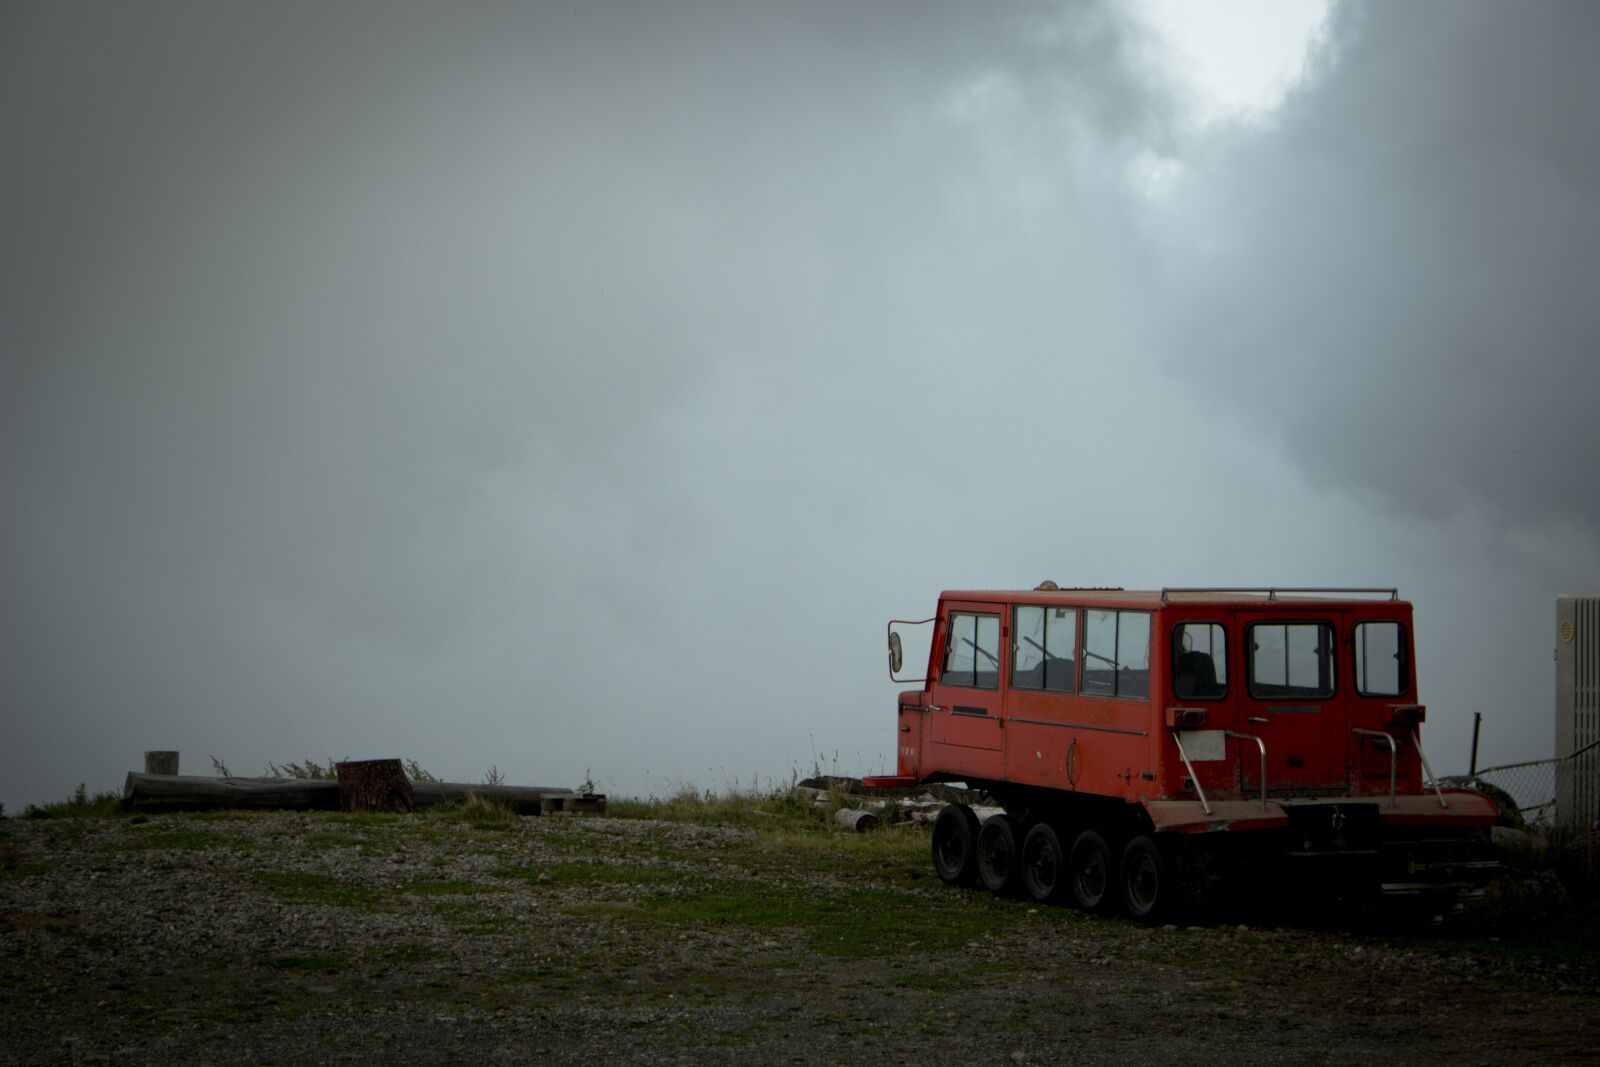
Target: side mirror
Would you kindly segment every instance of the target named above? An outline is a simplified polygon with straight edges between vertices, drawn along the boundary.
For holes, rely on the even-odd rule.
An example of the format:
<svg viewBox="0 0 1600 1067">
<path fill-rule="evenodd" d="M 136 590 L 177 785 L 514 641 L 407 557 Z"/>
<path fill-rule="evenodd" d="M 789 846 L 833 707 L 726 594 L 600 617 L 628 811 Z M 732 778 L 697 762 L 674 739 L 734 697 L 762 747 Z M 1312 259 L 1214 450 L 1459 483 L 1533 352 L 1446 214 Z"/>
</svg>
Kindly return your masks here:
<svg viewBox="0 0 1600 1067">
<path fill-rule="evenodd" d="M 896 632 L 890 632 L 888 636 L 889 662 L 891 675 L 897 674 L 902 669 L 903 663 L 903 653 L 900 635 Z"/>
</svg>

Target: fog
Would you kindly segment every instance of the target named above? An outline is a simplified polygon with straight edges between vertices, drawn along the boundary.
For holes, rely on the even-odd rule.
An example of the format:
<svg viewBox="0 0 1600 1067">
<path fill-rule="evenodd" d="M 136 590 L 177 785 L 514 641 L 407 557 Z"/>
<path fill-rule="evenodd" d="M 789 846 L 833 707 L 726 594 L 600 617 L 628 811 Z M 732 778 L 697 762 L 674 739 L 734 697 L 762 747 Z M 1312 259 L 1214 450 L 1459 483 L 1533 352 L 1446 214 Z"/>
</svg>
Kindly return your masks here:
<svg viewBox="0 0 1600 1067">
<path fill-rule="evenodd" d="M 1480 764 L 1552 755 L 1554 596 L 1600 587 L 1600 434 L 1588 413 L 1600 391 L 1600 133 L 1599 10 L 1586 3 L 1335 5 L 1299 82 L 1270 113 L 1208 122 L 1131 10 L 1116 4 L 891 4 L 261 5 L 152 2 L 135 5 L 8 4 L 0 13 L 0 579 L 0 800 L 8 809 L 118 785 L 147 748 L 181 749 L 185 772 L 259 773 L 268 760 L 404 755 L 444 778 L 577 785 L 636 795 L 892 767 L 895 685 L 885 676 L 884 620 L 929 615 L 941 587 L 1381 584 L 1414 601 L 1429 762 L 1442 772 L 1465 769 L 1473 711 L 1485 714 Z"/>
</svg>

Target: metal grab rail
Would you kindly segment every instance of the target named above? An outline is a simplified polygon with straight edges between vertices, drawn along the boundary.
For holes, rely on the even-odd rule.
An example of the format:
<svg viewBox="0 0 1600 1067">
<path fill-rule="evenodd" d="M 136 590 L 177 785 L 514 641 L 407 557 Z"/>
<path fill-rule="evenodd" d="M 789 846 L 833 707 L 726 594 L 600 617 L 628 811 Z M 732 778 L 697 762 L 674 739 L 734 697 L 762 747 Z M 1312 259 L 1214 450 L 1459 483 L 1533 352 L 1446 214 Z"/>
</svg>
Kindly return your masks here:
<svg viewBox="0 0 1600 1067">
<path fill-rule="evenodd" d="M 1397 774 L 1398 746 L 1394 736 L 1384 731 L 1377 731 L 1358 728 L 1352 728 L 1352 732 L 1358 735 L 1383 739 L 1389 745 L 1391 758 L 1390 777 L 1390 793 L 1391 807 L 1397 806 Z M 1433 773 L 1420 744 L 1420 739 L 1416 730 L 1411 730 L 1409 737 L 1418 754 L 1421 766 L 1442 808 L 1448 809 L 1448 804 L 1443 794 L 1436 777 Z"/>
<path fill-rule="evenodd" d="M 1189 773 L 1189 777 L 1199 798 L 1203 811 L 1207 815 L 1213 814 L 1192 764 L 1178 736 L 1178 731 L 1174 729 L 1169 731 L 1176 745 L 1182 760 Z"/>
<path fill-rule="evenodd" d="M 1265 741 L 1258 736 L 1223 730 L 1225 736 L 1243 740 L 1256 741 L 1260 754 L 1261 805 L 1263 811 L 1268 811 L 1267 788 L 1267 756 Z M 1185 766 L 1205 814 L 1210 815 L 1212 811 L 1191 761 L 1186 752 L 1180 739 L 1178 730 L 1174 729 L 1169 731 Z"/>
<path fill-rule="evenodd" d="M 1422 767 L 1434 789 L 1437 797 L 1442 808 L 1448 809 L 1448 805 L 1444 797 L 1437 778 L 1432 772 L 1421 746 L 1418 733 L 1414 728 L 1411 734 L 1411 739 L 1417 750 Z"/>
<path fill-rule="evenodd" d="M 1358 735 L 1383 739 L 1389 745 L 1391 758 L 1390 777 L 1390 794 L 1391 807 L 1397 806 L 1396 793 L 1397 761 L 1398 748 L 1394 737 L 1386 732 L 1370 730 L 1359 728 L 1352 728 L 1352 732 Z"/>
<path fill-rule="evenodd" d="M 1225 736 L 1241 740 L 1254 740 L 1258 746 L 1260 754 L 1260 773 L 1261 803 L 1263 812 L 1268 810 L 1267 791 L 1267 754 L 1265 742 L 1261 737 L 1232 731 L 1224 730 Z"/>
</svg>

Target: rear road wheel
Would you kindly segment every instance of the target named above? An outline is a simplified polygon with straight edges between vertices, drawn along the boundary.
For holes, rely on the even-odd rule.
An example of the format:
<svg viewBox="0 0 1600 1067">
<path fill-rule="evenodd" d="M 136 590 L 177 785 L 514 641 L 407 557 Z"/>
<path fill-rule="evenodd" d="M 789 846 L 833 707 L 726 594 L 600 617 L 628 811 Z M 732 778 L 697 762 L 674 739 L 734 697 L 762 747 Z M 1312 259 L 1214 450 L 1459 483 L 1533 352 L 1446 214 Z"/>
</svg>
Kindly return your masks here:
<svg viewBox="0 0 1600 1067">
<path fill-rule="evenodd" d="M 1121 860 L 1119 878 L 1123 907 L 1129 916 L 1143 921 L 1157 917 L 1169 904 L 1172 893 L 1165 862 L 1158 848 L 1147 836 L 1135 836 L 1125 847 Z"/>
<path fill-rule="evenodd" d="M 1031 898 L 1041 903 L 1054 903 L 1061 898 L 1066 887 L 1066 863 L 1059 836 L 1049 824 L 1040 821 L 1029 830 L 1024 840 L 1021 854 L 1023 884 Z"/>
<path fill-rule="evenodd" d="M 1089 911 L 1099 911 L 1108 903 L 1113 885 L 1112 874 L 1113 868 L 1110 850 L 1103 836 L 1093 829 L 1081 832 L 1074 842 L 1069 860 L 1069 887 L 1073 901 L 1079 907 Z"/>
<path fill-rule="evenodd" d="M 997 814 L 982 822 L 977 841 L 977 863 L 979 880 L 985 888 L 995 893 L 1008 895 L 1017 892 L 1021 879 L 1021 865 L 1019 853 L 1019 837 L 1015 820 L 1007 814 Z"/>
<path fill-rule="evenodd" d="M 971 885 L 977 876 L 977 851 L 978 821 L 970 806 L 951 804 L 942 809 L 934 824 L 932 835 L 932 858 L 936 872 L 943 881 L 952 885 Z"/>
</svg>

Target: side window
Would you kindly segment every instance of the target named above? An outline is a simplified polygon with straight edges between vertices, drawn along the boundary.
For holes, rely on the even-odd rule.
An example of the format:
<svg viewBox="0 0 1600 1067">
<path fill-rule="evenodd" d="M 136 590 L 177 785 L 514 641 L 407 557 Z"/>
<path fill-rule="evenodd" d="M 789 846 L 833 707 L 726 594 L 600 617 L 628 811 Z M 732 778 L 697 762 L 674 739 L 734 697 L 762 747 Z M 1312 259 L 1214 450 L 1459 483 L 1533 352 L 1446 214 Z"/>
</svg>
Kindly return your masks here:
<svg viewBox="0 0 1600 1067">
<path fill-rule="evenodd" d="M 1329 624 L 1317 622 L 1275 622 L 1252 624 L 1247 631 L 1249 650 L 1249 691 L 1252 698 L 1265 700 L 1280 699 L 1322 699 L 1332 696 L 1335 686 L 1333 630 Z"/>
<path fill-rule="evenodd" d="M 1173 690 L 1176 698 L 1186 700 L 1223 698 L 1227 691 L 1226 633 L 1222 624 L 1207 622 L 1185 622 L 1173 627 Z"/>
<path fill-rule="evenodd" d="M 1082 692 L 1086 695 L 1105 695 L 1148 700 L 1150 615 L 1144 612 L 1087 609 L 1084 613 L 1083 668 Z"/>
<path fill-rule="evenodd" d="M 999 669 L 999 616 L 952 612 L 949 617 L 948 630 L 941 680 L 946 684 L 988 689 L 998 689 Z"/>
<path fill-rule="evenodd" d="M 1077 609 L 1019 605 L 1015 609 L 1013 633 L 1012 687 L 1072 694 L 1076 687 L 1076 662 L 1075 658 Z"/>
<path fill-rule="evenodd" d="M 1360 695 L 1398 697 L 1406 691 L 1408 679 L 1404 634 L 1401 624 L 1393 621 L 1358 622 L 1354 631 L 1356 688 Z"/>
</svg>

